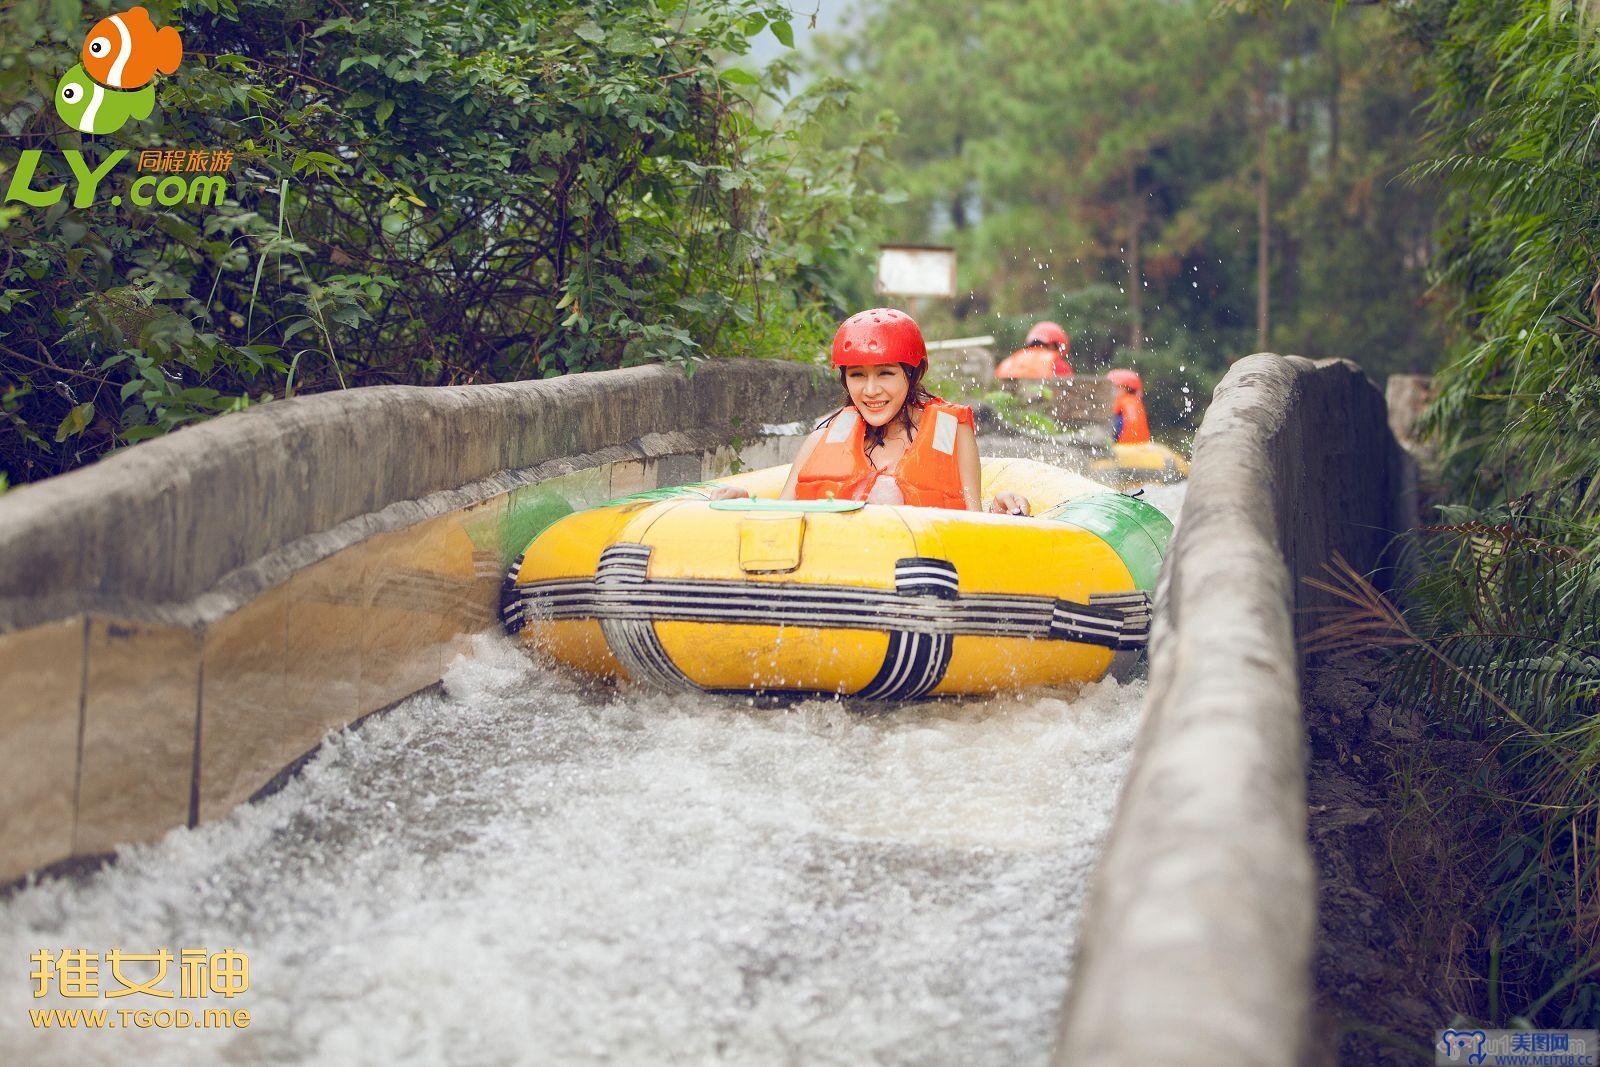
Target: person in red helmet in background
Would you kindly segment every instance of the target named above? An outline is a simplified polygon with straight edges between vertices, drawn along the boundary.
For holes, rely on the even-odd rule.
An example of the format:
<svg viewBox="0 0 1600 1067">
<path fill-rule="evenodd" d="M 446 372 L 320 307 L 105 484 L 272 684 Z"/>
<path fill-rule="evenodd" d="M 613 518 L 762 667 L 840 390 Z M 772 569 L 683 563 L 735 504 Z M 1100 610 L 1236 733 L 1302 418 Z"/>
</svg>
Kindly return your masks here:
<svg viewBox="0 0 1600 1067">
<path fill-rule="evenodd" d="M 1067 358 L 1070 348 L 1070 339 L 1062 327 L 1053 321 L 1041 321 L 1030 330 L 1023 348 L 1012 353 L 996 367 L 995 377 L 1005 379 L 1022 379 L 1071 378 L 1074 372 Z"/>
<path fill-rule="evenodd" d="M 981 470 L 971 409 L 947 403 L 925 390 L 920 383 L 928 368 L 926 349 L 919 327 L 909 315 L 894 309 L 880 308 L 857 313 L 841 323 L 832 344 L 832 364 L 839 372 L 847 403 L 818 426 L 801 446 L 779 499 L 853 499 L 874 503 L 981 510 Z M 994 512 L 1027 515 L 1028 500 L 1014 493 L 999 493 L 990 506 Z M 747 496 L 746 489 L 720 486 L 711 493 L 712 499 Z"/>
<path fill-rule="evenodd" d="M 1138 443 L 1150 441 L 1150 435 L 1147 416 L 1142 399 L 1142 382 L 1138 373 L 1128 369 L 1112 369 L 1105 377 L 1117 386 L 1117 394 L 1113 408 L 1113 426 L 1116 443 Z"/>
</svg>

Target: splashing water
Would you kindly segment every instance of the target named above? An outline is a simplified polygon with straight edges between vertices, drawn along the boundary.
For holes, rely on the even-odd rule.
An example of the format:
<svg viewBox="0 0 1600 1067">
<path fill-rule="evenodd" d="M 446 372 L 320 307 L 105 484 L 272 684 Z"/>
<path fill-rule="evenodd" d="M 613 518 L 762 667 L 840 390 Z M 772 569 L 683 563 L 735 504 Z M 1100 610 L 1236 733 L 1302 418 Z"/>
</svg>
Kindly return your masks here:
<svg viewBox="0 0 1600 1067">
<path fill-rule="evenodd" d="M 45 881 L 0 902 L 0 1047 L 8 1063 L 63 1064 L 154 1055 L 165 1063 L 463 1064 L 728 1062 L 733 1063 L 1044 1063 L 1066 984 L 1079 907 L 1137 729 L 1143 681 L 869 710 L 819 698 L 774 707 L 735 697 L 655 695 L 594 685 L 531 663 L 509 639 L 485 637 L 449 668 L 441 690 L 420 694 L 357 730 L 339 732 L 285 790 L 213 824 L 122 851 L 116 865 L 86 879 Z M 142 951 L 203 946 L 249 953 L 251 989 L 233 1001 L 34 1000 L 28 956 L 39 948 Z M 28 1025 L 28 1008 L 248 1007 L 249 1030 L 44 1031 Z M 1157 505 L 1175 512 L 1183 487 L 1160 487 Z"/>
<path fill-rule="evenodd" d="M 1160 483 L 1150 483 L 1141 487 L 1143 491 L 1140 499 L 1154 506 L 1168 517 L 1176 530 L 1187 487 L 1187 481 L 1168 484 Z"/>
</svg>

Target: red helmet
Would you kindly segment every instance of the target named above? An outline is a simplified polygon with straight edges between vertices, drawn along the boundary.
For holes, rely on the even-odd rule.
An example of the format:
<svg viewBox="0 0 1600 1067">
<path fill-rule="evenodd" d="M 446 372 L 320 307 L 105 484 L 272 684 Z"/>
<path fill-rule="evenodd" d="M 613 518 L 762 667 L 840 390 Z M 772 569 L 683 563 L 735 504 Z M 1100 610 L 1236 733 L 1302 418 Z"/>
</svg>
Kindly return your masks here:
<svg viewBox="0 0 1600 1067">
<path fill-rule="evenodd" d="M 927 363 L 926 346 L 919 328 L 910 316 L 896 309 L 880 308 L 860 312 L 848 318 L 839 327 L 832 343 L 832 365 L 836 368 L 880 365 L 898 363 L 919 366 Z"/>
<path fill-rule="evenodd" d="M 1063 351 L 1070 350 L 1070 339 L 1062 327 L 1053 321 L 1040 321 L 1030 330 L 1025 343 L 1025 347 L 1055 347 Z"/>
<path fill-rule="evenodd" d="M 1142 383 L 1139 373 L 1130 369 L 1114 369 L 1107 372 L 1106 378 L 1121 388 L 1138 394 L 1142 394 Z"/>
</svg>

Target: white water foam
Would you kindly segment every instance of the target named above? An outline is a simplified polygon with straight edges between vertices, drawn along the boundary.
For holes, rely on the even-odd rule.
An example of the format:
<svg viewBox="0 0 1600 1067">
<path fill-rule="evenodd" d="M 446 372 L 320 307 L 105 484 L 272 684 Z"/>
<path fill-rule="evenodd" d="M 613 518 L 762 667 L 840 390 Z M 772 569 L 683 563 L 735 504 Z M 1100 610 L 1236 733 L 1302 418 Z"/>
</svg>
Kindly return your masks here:
<svg viewBox="0 0 1600 1067">
<path fill-rule="evenodd" d="M 1176 526 L 1187 489 L 1187 482 L 1167 483 L 1148 483 L 1141 487 L 1143 491 L 1141 499 L 1153 505 L 1163 512 Z"/>
<path fill-rule="evenodd" d="M 594 686 L 532 664 L 510 640 L 487 637 L 449 669 L 442 693 L 421 694 L 356 731 L 340 732 L 283 792 L 210 825 L 122 851 L 116 865 L 87 879 L 42 882 L 0 903 L 0 1048 L 7 1063 L 123 1062 L 147 1054 L 167 1063 L 287 1064 L 1045 1063 L 1063 994 L 1084 890 L 1136 733 L 1144 682 L 869 710 L 821 699 L 768 707 L 742 698 L 665 696 Z M 29 954 L 64 949 L 234 948 L 250 954 L 251 990 L 231 1002 L 33 999 Z M 44 1031 L 28 1025 L 28 1008 L 220 1007 L 250 1009 L 248 1031 Z"/>
</svg>

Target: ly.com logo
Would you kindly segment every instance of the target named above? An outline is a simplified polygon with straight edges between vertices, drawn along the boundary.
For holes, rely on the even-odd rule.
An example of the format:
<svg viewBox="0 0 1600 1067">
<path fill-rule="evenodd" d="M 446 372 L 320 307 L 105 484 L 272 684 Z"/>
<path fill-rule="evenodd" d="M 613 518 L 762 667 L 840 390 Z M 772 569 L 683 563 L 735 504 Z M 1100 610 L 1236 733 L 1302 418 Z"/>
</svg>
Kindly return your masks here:
<svg viewBox="0 0 1600 1067">
<path fill-rule="evenodd" d="M 58 82 L 54 104 L 60 117 L 76 130 L 88 134 L 108 134 L 117 131 L 133 117 L 144 121 L 153 111 L 156 90 L 150 82 L 156 73 L 173 74 L 182 60 L 182 43 L 178 31 L 171 27 L 156 29 L 145 7 L 137 6 L 102 19 L 90 30 L 81 52 L 82 62 L 74 66 Z"/>
</svg>

